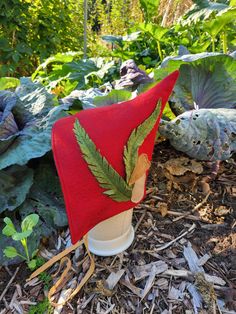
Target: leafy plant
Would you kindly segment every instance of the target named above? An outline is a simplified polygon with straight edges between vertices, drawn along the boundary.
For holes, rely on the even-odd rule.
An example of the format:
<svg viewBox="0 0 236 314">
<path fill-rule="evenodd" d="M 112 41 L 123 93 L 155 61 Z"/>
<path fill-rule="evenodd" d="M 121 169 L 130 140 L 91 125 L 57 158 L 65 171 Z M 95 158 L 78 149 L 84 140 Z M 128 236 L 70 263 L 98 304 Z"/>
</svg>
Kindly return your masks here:
<svg viewBox="0 0 236 314">
<path fill-rule="evenodd" d="M 32 234 L 33 230 L 33 229 L 37 224 L 39 220 L 39 216 L 36 214 L 32 214 L 30 215 L 29 215 L 22 221 L 21 226 L 21 232 L 17 231 L 12 221 L 9 217 L 5 217 L 3 221 L 4 221 L 6 225 L 3 229 L 2 232 L 5 236 L 10 237 L 15 241 L 20 241 L 21 244 L 24 250 L 25 255 L 23 255 L 19 252 L 18 252 L 16 248 L 12 246 L 7 246 L 3 251 L 5 256 L 9 258 L 14 258 L 17 256 L 21 257 L 22 259 L 26 261 L 28 266 L 30 269 L 34 269 L 36 265 L 36 259 L 34 258 L 37 253 L 37 249 L 30 255 L 29 253 L 27 241 L 28 237 Z"/>
<path fill-rule="evenodd" d="M 80 50 L 82 46 L 81 40 L 83 32 L 82 25 L 82 20 L 83 12 L 81 6 L 72 0 L 59 2 L 56 0 L 41 0 L 32 2 L 28 1 L 10 0 L 2 0 L 0 6 L 0 16 L 1 20 L 0 33 L 1 52 L 0 61 L 0 76 L 18 76 L 29 75 L 38 64 L 38 62 L 59 51 Z"/>
<path fill-rule="evenodd" d="M 169 139 L 171 144 L 174 148 L 187 154 L 193 158 L 201 160 L 208 160 L 212 161 L 229 159 L 236 150 L 236 109 L 231 109 L 220 108 L 216 109 L 202 109 L 186 111 L 173 120 L 169 122 L 162 121 L 158 131 L 164 136 Z"/>
<path fill-rule="evenodd" d="M 183 24 L 191 25 L 200 21 L 209 19 L 211 16 L 216 14 L 230 7 L 226 4 L 217 2 L 213 2 L 208 0 L 204 0 L 202 1 L 193 1 L 195 2 L 193 6 L 190 9 L 182 18 Z"/>
<path fill-rule="evenodd" d="M 74 90 L 81 90 L 92 86 L 93 87 L 103 84 L 114 76 L 116 69 L 115 62 L 110 59 L 104 58 L 90 58 L 85 60 L 79 58 L 81 54 L 79 53 L 71 52 L 69 53 L 61 53 L 51 57 L 41 64 L 32 75 L 32 79 L 43 84 L 48 91 L 60 97 L 69 95 Z"/>
<path fill-rule="evenodd" d="M 132 93 L 128 91 L 124 90 L 112 90 L 110 93 L 104 96 L 98 96 L 94 97 L 93 102 L 93 104 L 97 107 L 105 106 L 114 104 L 125 101 L 131 99 Z"/>
<path fill-rule="evenodd" d="M 49 298 L 45 298 L 44 300 L 40 302 L 37 305 L 31 306 L 30 305 L 29 314 L 45 314 L 45 313 L 49 314 L 53 313 L 53 308 L 50 303 L 48 299 Z"/>
<path fill-rule="evenodd" d="M 27 78 L 21 78 L 21 85 L 14 91 L 16 92 L 4 91 L 0 92 L 0 149 L 1 153 L 0 158 L 0 169 L 2 169 L 13 164 L 24 165 L 32 158 L 41 157 L 51 149 L 51 129 L 54 122 L 61 117 L 66 116 L 65 109 L 69 109 L 66 105 L 60 106 L 55 106 L 57 102 L 54 96 L 48 93 L 42 85 L 38 83 L 34 83 Z"/>
<path fill-rule="evenodd" d="M 232 108 L 236 106 L 236 92 L 235 88 L 236 80 L 236 60 L 231 56 L 218 53 L 203 53 L 199 54 L 190 54 L 173 57 L 168 57 L 164 60 L 159 69 L 155 73 L 164 76 L 179 68 L 180 73 L 179 78 L 174 88 L 174 97 L 172 98 L 171 107 L 176 114 L 180 114 L 187 110 L 205 108 Z"/>
<path fill-rule="evenodd" d="M 236 104 L 236 92 L 235 88 L 236 80 L 236 64 L 235 60 L 232 56 L 216 53 L 204 53 L 193 55 L 190 54 L 166 58 L 159 69 L 160 73 L 171 71 L 179 67 L 180 75 L 178 80 L 174 88 L 174 94 L 169 105 L 177 116 L 174 120 L 168 122 L 163 120 L 159 128 L 159 133 L 169 139 L 171 144 L 178 150 L 186 153 L 191 157 L 202 160 L 224 160 L 229 158 L 236 149 L 236 116 L 235 112 Z"/>
<path fill-rule="evenodd" d="M 33 170 L 25 166 L 20 167 L 20 166 L 15 165 L 8 168 L 0 171 L 0 186 L 1 190 L 0 201 L 0 213 L 6 210 L 11 211 L 15 210 L 19 206 L 24 202 L 26 198 L 33 183 Z"/>
<path fill-rule="evenodd" d="M 166 34 L 169 30 L 169 29 L 155 24 L 149 23 L 143 23 L 138 25 L 138 28 L 150 36 L 155 40 L 157 44 L 157 48 L 160 60 L 162 61 L 163 59 L 163 55 L 161 47 L 161 42 L 167 42 Z"/>
<path fill-rule="evenodd" d="M 10 89 L 12 88 L 16 88 L 20 83 L 19 79 L 11 77 L 3 77 L 1 78 L 0 79 L 0 90 Z"/>
<path fill-rule="evenodd" d="M 147 22 L 151 21 L 153 17 L 157 16 L 158 8 L 160 1 L 161 0 L 140 0 L 141 7 L 143 11 L 145 21 Z"/>
</svg>

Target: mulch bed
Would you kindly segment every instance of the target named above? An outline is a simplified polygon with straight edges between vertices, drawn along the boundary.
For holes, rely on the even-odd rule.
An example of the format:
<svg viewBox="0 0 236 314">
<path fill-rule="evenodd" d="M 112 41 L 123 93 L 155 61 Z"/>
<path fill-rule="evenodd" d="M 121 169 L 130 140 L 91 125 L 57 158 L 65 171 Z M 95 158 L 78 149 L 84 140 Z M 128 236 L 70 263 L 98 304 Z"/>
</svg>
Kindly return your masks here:
<svg viewBox="0 0 236 314">
<path fill-rule="evenodd" d="M 163 314 L 176 313 L 236 313 L 236 165 L 233 159 L 227 162 L 223 162 L 215 179 L 210 182 L 211 166 L 206 162 L 200 162 L 193 165 L 189 159 L 181 159 L 184 155 L 175 151 L 166 141 L 158 144 L 155 148 L 153 161 L 148 180 L 146 200 L 134 210 L 133 224 L 136 236 L 132 246 L 126 251 L 116 256 L 104 258 L 95 257 L 96 268 L 94 274 L 76 297 L 64 307 L 54 309 L 47 306 L 46 313 L 64 313 L 68 314 L 77 313 L 121 314 L 130 313 L 159 313 Z M 30 274 L 25 265 L 21 264 L 14 267 L 0 267 L 0 313 L 42 313 L 38 310 L 33 312 L 34 306 L 45 300 L 49 283 L 43 278 L 34 280 L 26 285 L 26 279 Z M 64 293 L 79 280 L 89 267 L 88 258 L 83 261 L 85 253 L 83 248 L 79 248 L 71 257 L 73 268 L 70 281 L 57 296 Z M 69 231 L 64 230 L 42 244 L 40 254 L 45 258 L 49 258 L 65 248 L 69 241 Z M 165 163 L 171 159 L 178 161 L 176 165 Z M 188 170 L 181 168 L 181 161 Z M 55 266 L 49 273 L 55 272 Z M 4 292 L 5 287 L 9 288 Z"/>
</svg>

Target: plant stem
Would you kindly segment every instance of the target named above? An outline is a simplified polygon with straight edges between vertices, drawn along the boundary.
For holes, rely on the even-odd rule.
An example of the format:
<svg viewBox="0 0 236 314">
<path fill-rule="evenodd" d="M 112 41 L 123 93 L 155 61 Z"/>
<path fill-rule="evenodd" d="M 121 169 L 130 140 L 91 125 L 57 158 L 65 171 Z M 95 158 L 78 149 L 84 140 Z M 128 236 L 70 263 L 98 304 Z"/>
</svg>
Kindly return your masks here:
<svg viewBox="0 0 236 314">
<path fill-rule="evenodd" d="M 222 34 L 222 41 L 223 49 L 223 53 L 227 54 L 227 47 L 228 49 L 227 44 L 227 36 L 225 30 Z"/>
<path fill-rule="evenodd" d="M 161 49 L 160 42 L 158 39 L 157 42 L 158 53 L 161 61 L 163 60 L 163 57 Z"/>
<path fill-rule="evenodd" d="M 212 43 L 212 52 L 215 52 L 215 38 L 213 35 L 211 39 Z"/>
<path fill-rule="evenodd" d="M 21 242 L 24 248 L 26 254 L 27 260 L 28 263 L 30 260 L 28 249 L 27 243 L 27 239 L 26 238 L 22 240 L 21 241 Z"/>
<path fill-rule="evenodd" d="M 24 260 L 26 260 L 28 259 L 24 256 L 18 253 L 16 254 Z"/>
<path fill-rule="evenodd" d="M 88 6 L 87 1 L 88 0 L 84 0 L 83 2 L 84 12 L 84 19 L 83 23 L 84 31 L 84 41 L 83 54 L 84 52 L 83 58 L 86 59 L 87 57 L 87 17 L 88 11 L 87 4 Z"/>
</svg>

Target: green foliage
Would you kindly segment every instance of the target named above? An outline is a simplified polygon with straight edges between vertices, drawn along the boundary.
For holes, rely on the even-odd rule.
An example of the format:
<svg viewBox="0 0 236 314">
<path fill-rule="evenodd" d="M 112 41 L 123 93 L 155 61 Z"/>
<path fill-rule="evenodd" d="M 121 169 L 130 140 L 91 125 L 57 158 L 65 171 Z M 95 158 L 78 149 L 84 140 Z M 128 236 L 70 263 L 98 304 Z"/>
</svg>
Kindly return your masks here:
<svg viewBox="0 0 236 314">
<path fill-rule="evenodd" d="M 82 25 L 83 15 L 81 1 L 70 0 L 66 1 L 48 0 L 25 1 L 17 0 L 2 0 L 0 6 L 0 17 L 1 21 L 0 30 L 0 42 L 1 46 L 0 65 L 0 75 L 5 76 L 12 76 L 13 74 L 22 75 L 27 75 L 37 65 L 38 61 L 43 59 L 59 51 L 80 50 L 82 44 L 81 40 L 83 32 Z"/>
<path fill-rule="evenodd" d="M 0 186 L 1 190 L 0 201 L 0 213 L 6 210 L 11 211 L 15 209 L 23 203 L 33 183 L 33 171 L 25 166 L 22 167 L 15 165 L 4 170 L 0 170 Z"/>
<path fill-rule="evenodd" d="M 19 79 L 11 77 L 3 77 L 1 78 L 0 79 L 0 90 L 10 89 L 12 88 L 16 88 L 20 83 Z"/>
<path fill-rule="evenodd" d="M 159 71 L 166 75 L 177 69 L 180 69 L 180 76 L 174 88 L 175 95 L 171 106 L 177 115 L 187 110 L 202 108 L 234 108 L 236 105 L 236 92 L 235 88 L 236 80 L 236 62 L 234 58 L 228 55 L 217 53 L 202 53 L 193 55 L 189 54 L 175 57 L 169 57 L 164 60 Z"/>
<path fill-rule="evenodd" d="M 51 285 L 52 279 L 51 275 L 47 274 L 49 273 L 43 272 L 39 274 L 39 277 L 42 282 L 43 280 L 44 286 L 44 288 L 48 290 L 50 283 Z M 42 265 L 38 265 L 37 263 L 37 268 L 41 266 Z"/>
<path fill-rule="evenodd" d="M 236 62 L 233 56 L 226 55 L 218 53 L 204 53 L 193 55 L 190 54 L 166 58 L 163 63 L 160 71 L 171 72 L 175 68 L 179 68 L 180 72 L 179 78 L 174 88 L 174 96 L 171 100 L 171 108 L 177 116 L 174 120 L 167 122 L 163 120 L 159 128 L 159 133 L 169 139 L 171 144 L 174 148 L 187 154 L 193 158 L 201 160 L 225 160 L 231 157 L 232 153 L 236 151 L 236 143 L 235 139 L 236 129 L 236 113 L 235 109 L 236 105 Z"/>
<path fill-rule="evenodd" d="M 144 15 L 144 20 L 147 22 L 151 21 L 154 16 L 155 18 L 158 14 L 158 9 L 160 1 L 161 0 L 140 0 L 141 7 L 143 11 Z"/>
<path fill-rule="evenodd" d="M 11 246 L 6 246 L 4 250 L 3 251 L 5 256 L 9 258 L 14 258 L 18 256 L 20 257 L 27 262 L 27 264 L 30 269 L 34 269 L 36 265 L 36 261 L 34 258 L 37 252 L 38 251 L 34 251 L 30 256 L 27 242 L 27 238 L 32 234 L 33 230 L 34 227 L 38 224 L 39 220 L 39 216 L 36 214 L 31 214 L 27 216 L 26 216 L 21 223 L 21 230 L 19 233 L 17 230 L 11 219 L 9 217 L 5 217 L 3 220 L 5 224 L 5 226 L 2 231 L 2 234 L 8 237 L 10 237 L 15 241 L 20 241 L 25 253 L 25 255 L 20 254 L 15 247 Z"/>
<path fill-rule="evenodd" d="M 74 89 L 78 89 L 78 90 L 100 85 L 110 80 L 116 70 L 115 62 L 107 58 L 98 58 L 80 59 L 80 53 L 69 52 L 64 54 L 58 54 L 47 59 L 40 65 L 32 75 L 32 79 L 44 85 L 48 91 L 55 94 L 60 97 L 70 94 Z"/>
<path fill-rule="evenodd" d="M 33 82 L 26 78 L 21 78 L 21 85 L 16 89 L 15 93 L 10 94 L 11 98 L 4 98 L 4 108 L 11 106 L 10 113 L 15 117 L 14 124 L 16 127 L 14 128 L 11 136 L 14 137 L 14 141 L 8 144 L 0 156 L 0 169 L 1 169 L 14 164 L 23 165 L 27 163 L 30 159 L 43 156 L 45 154 L 51 149 L 51 129 L 54 122 L 61 117 L 66 116 L 64 109 L 68 108 L 65 106 L 53 106 L 57 103 L 53 95 L 49 94 L 41 84 Z M 0 145 L 6 141 L 6 137 L 2 137 L 0 132 Z M 9 128 L 10 122 L 3 125 L 3 131 Z M 16 99 L 16 101 L 12 104 L 12 99 Z M 18 130 L 17 126 L 21 127 L 21 131 Z"/>
<path fill-rule="evenodd" d="M 82 152 L 83 156 L 87 163 L 90 170 L 97 180 L 100 186 L 106 191 L 102 192 L 107 195 L 117 202 L 122 202 L 131 200 L 131 189 L 124 180 L 117 172 L 109 163 L 100 153 L 97 149 L 94 143 L 89 137 L 85 130 L 80 124 L 77 119 L 74 125 L 74 132 L 78 143 Z"/>
<path fill-rule="evenodd" d="M 154 126 L 157 121 L 157 118 L 160 112 L 161 106 L 161 102 L 159 101 L 155 109 L 151 115 L 141 124 L 135 129 L 132 132 L 129 138 L 126 146 L 124 152 L 124 160 L 126 171 L 126 182 L 129 182 L 131 176 L 137 161 L 138 157 L 138 149 L 142 144 L 147 135 L 150 133 Z"/>
<path fill-rule="evenodd" d="M 187 111 L 180 115 L 175 119 L 169 122 L 165 122 L 160 126 L 159 131 L 162 135 L 169 139 L 171 144 L 174 148 L 187 154 L 191 157 L 200 160 L 211 160 L 209 161 L 225 160 L 229 159 L 236 150 L 236 143 L 235 139 L 236 129 L 236 109 L 227 109 L 223 108 L 213 109 L 199 109 L 191 111 Z"/>
<path fill-rule="evenodd" d="M 108 95 L 104 96 L 98 96 L 94 97 L 93 102 L 93 104 L 97 107 L 106 106 L 129 100 L 130 98 L 131 100 L 132 93 L 128 91 L 124 90 L 112 90 Z"/>
<path fill-rule="evenodd" d="M 29 314 L 49 314 L 53 313 L 53 308 L 50 304 L 49 300 L 46 297 L 41 303 L 40 301 L 37 305 L 31 306 L 30 305 Z"/>
<path fill-rule="evenodd" d="M 223 3 L 214 2 L 206 0 L 202 0 L 204 1 L 195 1 L 195 3 L 185 15 L 183 18 L 184 24 L 192 25 L 190 24 L 195 23 L 196 23 L 200 21 L 209 19 L 210 18 L 216 14 L 228 8 L 228 5 L 227 5 Z"/>
</svg>

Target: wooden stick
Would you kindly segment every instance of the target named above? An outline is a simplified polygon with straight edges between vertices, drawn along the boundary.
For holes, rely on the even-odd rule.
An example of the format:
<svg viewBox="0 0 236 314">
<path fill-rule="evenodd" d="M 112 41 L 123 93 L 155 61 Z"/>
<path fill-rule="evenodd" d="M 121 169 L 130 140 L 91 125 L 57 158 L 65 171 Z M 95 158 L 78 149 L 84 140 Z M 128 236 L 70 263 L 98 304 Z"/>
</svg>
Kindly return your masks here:
<svg viewBox="0 0 236 314">
<path fill-rule="evenodd" d="M 178 221 L 186 217 L 190 214 L 194 213 L 196 211 L 200 208 L 202 207 L 202 205 L 206 203 L 208 199 L 210 194 L 211 194 L 211 191 L 209 191 L 205 198 L 190 211 L 189 211 L 181 216 L 177 218 L 173 219 L 173 223 L 174 222 Z"/>
<path fill-rule="evenodd" d="M 8 290 L 10 286 L 14 280 L 20 268 L 20 265 L 16 270 L 12 277 L 8 283 L 6 287 L 2 293 L 0 297 L 0 303 Z"/>
<path fill-rule="evenodd" d="M 172 245 L 172 244 L 176 242 L 185 236 L 190 232 L 196 228 L 196 224 L 194 222 L 193 224 L 189 229 L 179 236 L 171 241 L 167 243 L 166 242 L 163 246 L 156 248 L 155 247 L 155 252 L 158 252 L 163 250 L 167 248 Z"/>
<path fill-rule="evenodd" d="M 134 229 L 134 232 L 136 232 L 139 226 L 144 218 L 146 214 L 146 210 L 145 210 L 137 223 Z"/>
</svg>

